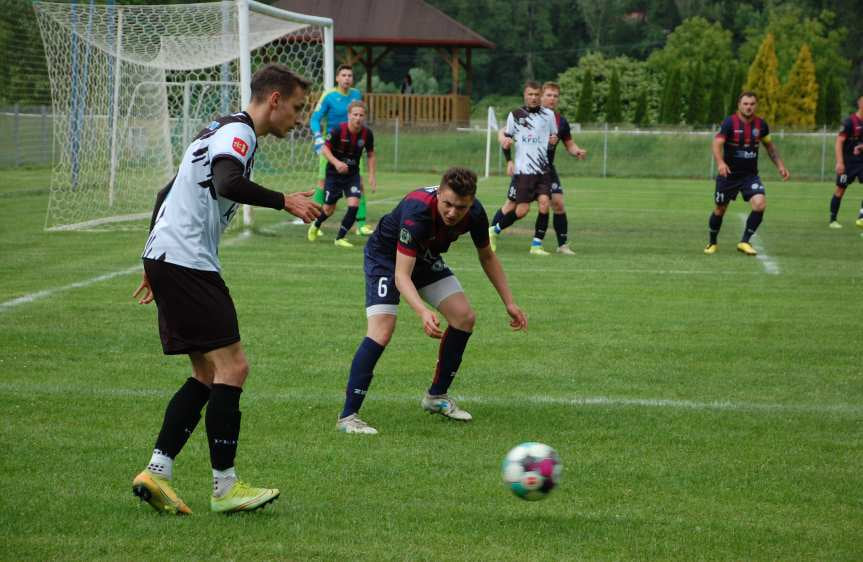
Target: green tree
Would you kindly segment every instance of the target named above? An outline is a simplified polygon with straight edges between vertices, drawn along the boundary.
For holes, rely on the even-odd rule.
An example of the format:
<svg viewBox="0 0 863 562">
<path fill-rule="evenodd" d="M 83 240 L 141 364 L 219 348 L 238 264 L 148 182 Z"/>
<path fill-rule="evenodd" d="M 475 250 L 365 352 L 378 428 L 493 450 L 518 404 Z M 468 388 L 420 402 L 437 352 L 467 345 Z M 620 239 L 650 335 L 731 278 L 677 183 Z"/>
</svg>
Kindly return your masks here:
<svg viewBox="0 0 863 562">
<path fill-rule="evenodd" d="M 607 100 L 605 106 L 606 122 L 611 123 L 618 123 L 622 122 L 621 94 L 619 72 L 615 69 L 612 74 Z"/>
<path fill-rule="evenodd" d="M 725 116 L 724 97 L 725 92 L 724 90 L 725 84 L 723 74 L 716 74 L 714 81 L 710 89 L 709 99 L 706 117 L 705 124 L 716 124 L 721 123 Z"/>
<path fill-rule="evenodd" d="M 825 98 L 825 124 L 829 126 L 837 125 L 841 122 L 842 116 L 841 90 L 837 79 L 830 77 Z"/>
<path fill-rule="evenodd" d="M 744 90 L 755 92 L 758 97 L 758 114 L 764 118 L 768 123 L 773 123 L 776 119 L 779 100 L 781 94 L 778 73 L 778 62 L 775 51 L 775 43 L 772 33 L 768 33 L 765 37 L 754 60 L 749 69 Z"/>
<path fill-rule="evenodd" d="M 640 127 L 645 126 L 649 124 L 649 119 L 647 101 L 647 89 L 642 89 L 637 99 L 633 120 L 634 124 Z"/>
<path fill-rule="evenodd" d="M 593 104 L 594 104 L 593 93 L 593 77 L 591 71 L 587 70 L 583 77 L 575 119 L 577 123 L 590 123 L 594 121 Z"/>
<path fill-rule="evenodd" d="M 823 81 L 819 81 L 819 93 L 816 108 L 816 125 L 820 127 L 827 124 L 826 103 L 830 81 L 829 77 Z"/>
<path fill-rule="evenodd" d="M 687 123 L 691 125 L 698 125 L 704 123 L 705 105 L 704 78 L 703 78 L 701 62 L 697 62 L 694 68 L 690 74 L 689 87 L 688 93 L 686 98 L 687 106 L 685 118 Z"/>
<path fill-rule="evenodd" d="M 670 76 L 675 69 L 684 76 L 696 63 L 700 62 L 703 70 L 707 75 L 713 75 L 732 65 L 735 59 L 732 48 L 732 35 L 717 23 L 712 24 L 702 17 L 694 17 L 686 20 L 669 34 L 663 48 L 655 51 L 648 57 L 648 64 L 651 70 L 665 76 Z"/>
<path fill-rule="evenodd" d="M 663 105 L 663 113 L 661 116 L 661 123 L 675 125 L 680 123 L 682 111 L 682 99 L 681 72 L 678 70 L 674 70 L 669 79 L 666 95 Z"/>
<path fill-rule="evenodd" d="M 818 86 L 815 75 L 815 67 L 809 47 L 804 43 L 790 72 L 788 80 L 782 89 L 778 119 L 781 124 L 802 128 L 810 128 L 815 125 L 818 93 Z"/>
<path fill-rule="evenodd" d="M 729 94 L 727 109 L 727 114 L 732 114 L 736 112 L 738 107 L 738 98 L 743 89 L 743 79 L 741 71 L 737 67 L 732 67 L 731 71 L 731 88 Z"/>
</svg>

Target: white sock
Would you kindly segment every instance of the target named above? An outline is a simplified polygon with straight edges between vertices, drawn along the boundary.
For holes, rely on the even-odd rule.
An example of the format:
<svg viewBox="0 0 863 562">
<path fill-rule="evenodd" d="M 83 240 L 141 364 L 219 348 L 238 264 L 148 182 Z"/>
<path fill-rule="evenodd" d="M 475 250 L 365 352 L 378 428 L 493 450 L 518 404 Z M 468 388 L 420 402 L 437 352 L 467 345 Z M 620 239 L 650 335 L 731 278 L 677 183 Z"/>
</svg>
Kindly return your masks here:
<svg viewBox="0 0 863 562">
<path fill-rule="evenodd" d="M 213 469 L 213 496 L 217 498 L 221 497 L 228 491 L 229 491 L 237 480 L 237 476 L 235 471 L 235 467 L 231 467 L 223 471 Z"/>
<path fill-rule="evenodd" d="M 173 459 L 163 454 L 162 450 L 154 449 L 149 463 L 147 467 L 147 470 L 154 474 L 170 480 L 172 479 L 172 475 Z"/>
</svg>

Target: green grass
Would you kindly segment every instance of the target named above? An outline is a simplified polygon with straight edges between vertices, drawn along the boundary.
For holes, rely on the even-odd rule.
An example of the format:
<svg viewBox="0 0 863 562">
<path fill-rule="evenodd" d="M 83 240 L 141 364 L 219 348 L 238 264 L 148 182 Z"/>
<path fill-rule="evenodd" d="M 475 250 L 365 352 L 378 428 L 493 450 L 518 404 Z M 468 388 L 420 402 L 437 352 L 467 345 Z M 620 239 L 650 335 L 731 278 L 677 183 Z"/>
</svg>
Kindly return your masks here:
<svg viewBox="0 0 863 562">
<path fill-rule="evenodd" d="M 281 487 L 282 498 L 263 512 L 227 518 L 208 513 L 209 459 L 202 425 L 175 464 L 176 483 L 195 514 L 187 519 L 160 517 L 130 495 L 130 481 L 148 460 L 166 402 L 190 371 L 186 359 L 161 355 L 153 306 L 139 306 L 129 297 L 140 276 L 136 271 L 72 289 L 71 284 L 135 267 L 146 236 L 142 230 L 43 233 L 48 180 L 44 170 L 3 172 L 0 193 L 6 219 L 0 223 L 0 437 L 3 448 L 0 523 L 4 538 L 3 559 L 456 559 L 460 560 L 781 559 L 860 560 L 863 513 L 860 296 L 863 240 L 852 225 L 859 193 L 853 185 L 841 213 L 844 231 L 826 229 L 830 184 L 767 182 L 769 209 L 756 239 L 781 273 L 767 274 L 763 262 L 734 252 L 747 208 L 739 200 L 728 210 L 717 256 L 702 256 L 712 191 L 711 181 L 564 179 L 575 258 L 528 256 L 532 216 L 501 237 L 499 252 L 516 298 L 531 320 L 528 334 L 510 333 L 498 297 L 479 269 L 469 238 L 456 244 L 448 257 L 478 314 L 477 326 L 452 391 L 476 419 L 466 426 L 423 415 L 418 402 L 432 375 L 437 348 L 404 305 L 398 330 L 380 365 L 362 416 L 382 432 L 377 437 L 347 436 L 333 430 L 352 354 L 364 333 L 362 253 L 305 241 L 305 228 L 290 225 L 287 214 L 257 211 L 256 235 L 247 240 L 228 234 L 220 251 L 252 369 L 242 400 L 243 425 L 237 470 L 251 483 Z M 555 446 L 566 464 L 563 484 L 545 501 L 532 504 L 515 499 L 500 483 L 499 462 L 510 447 L 531 439 Z M 374 221 L 405 191 L 436 179 L 434 175 L 383 175 L 368 208 Z M 479 191 L 490 215 L 504 198 L 504 180 L 483 181 Z M 30 302 L 8 307 L 11 299 L 66 287 Z"/>
</svg>

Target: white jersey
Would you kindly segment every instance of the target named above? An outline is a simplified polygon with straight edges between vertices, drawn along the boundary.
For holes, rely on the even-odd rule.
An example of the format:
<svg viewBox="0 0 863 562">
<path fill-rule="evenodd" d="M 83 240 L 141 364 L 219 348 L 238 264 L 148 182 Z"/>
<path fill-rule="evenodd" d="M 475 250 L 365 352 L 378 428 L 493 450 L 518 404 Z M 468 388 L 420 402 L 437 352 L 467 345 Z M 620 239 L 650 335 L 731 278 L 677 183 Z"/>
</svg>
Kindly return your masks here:
<svg viewBox="0 0 863 562">
<path fill-rule="evenodd" d="M 515 156 L 514 160 L 515 174 L 535 175 L 546 173 L 550 167 L 548 156 L 549 136 L 557 134 L 557 125 L 554 112 L 546 108 L 540 107 L 531 110 L 524 106 L 509 113 L 505 130 L 505 134 L 513 139 L 514 143 Z"/>
<path fill-rule="evenodd" d="M 167 195 L 156 215 L 156 220 L 141 257 L 167 262 L 194 269 L 220 272 L 218 248 L 222 232 L 226 229 L 238 209 L 238 204 L 217 194 L 212 179 L 212 165 L 216 159 L 223 157 L 233 158 L 244 166 L 246 179 L 251 175 L 257 142 L 251 119 L 244 111 L 215 120 L 197 136 L 187 149 Z"/>
</svg>

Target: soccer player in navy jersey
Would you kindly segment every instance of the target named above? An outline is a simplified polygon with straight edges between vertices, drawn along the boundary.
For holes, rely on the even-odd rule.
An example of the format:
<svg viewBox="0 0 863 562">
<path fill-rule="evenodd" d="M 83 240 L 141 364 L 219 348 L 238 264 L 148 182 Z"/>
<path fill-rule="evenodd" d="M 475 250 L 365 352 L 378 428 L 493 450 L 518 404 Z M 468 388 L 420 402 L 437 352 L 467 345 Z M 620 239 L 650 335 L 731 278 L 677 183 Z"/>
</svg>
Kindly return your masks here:
<svg viewBox="0 0 863 562">
<path fill-rule="evenodd" d="M 353 101 L 348 107 L 348 121 L 332 128 L 320 153 L 327 161 L 324 189 L 324 203 L 321 215 L 309 228 L 307 237 L 309 241 L 313 241 L 321 234 L 320 227 L 334 211 L 337 201 L 343 196 L 347 198 L 348 209 L 343 219 L 335 240 L 335 246 L 350 248 L 354 245 L 344 238 L 355 222 L 362 193 L 362 184 L 359 168 L 359 163 L 364 150 L 368 159 L 369 184 L 374 194 L 376 190 L 376 163 L 374 149 L 374 137 L 372 131 L 365 125 L 366 107 L 363 101 Z"/>
<path fill-rule="evenodd" d="M 451 167 L 443 176 L 439 186 L 413 190 L 388 214 L 384 216 L 365 246 L 365 260 L 367 333 L 354 355 L 349 375 L 344 406 L 337 423 L 337 430 L 348 433 L 376 434 L 377 430 L 365 423 L 358 414 L 371 382 L 375 366 L 394 332 L 401 295 L 421 319 L 424 331 L 429 337 L 441 339 L 433 382 L 421 402 L 423 410 L 461 421 L 470 421 L 473 417 L 448 396 L 448 390 L 458 370 L 475 322 L 475 315 L 458 280 L 441 256 L 460 235 L 469 233 L 477 250 L 479 262 L 504 304 L 513 330 L 527 330 L 527 317 L 515 303 L 499 260 L 489 246 L 487 214 L 475 196 L 477 177 L 471 170 Z M 425 305 L 426 302 L 446 317 L 448 327 L 442 331 L 437 315 Z"/>
<path fill-rule="evenodd" d="M 770 137 L 768 123 L 755 115 L 757 96 L 752 92 L 743 92 L 738 99 L 738 111 L 724 120 L 712 144 L 713 154 L 717 164 L 714 199 L 715 207 L 709 218 L 709 242 L 703 253 L 710 255 L 718 250 L 717 240 L 723 218 L 729 204 L 740 193 L 745 201 L 750 203 L 751 208 L 741 240 L 737 245 L 737 250 L 747 255 L 754 256 L 758 254 L 749 241 L 761 223 L 766 206 L 766 192 L 758 173 L 757 165 L 759 145 L 763 143 L 771 160 L 776 166 L 783 181 L 787 181 L 790 175 Z"/>
<path fill-rule="evenodd" d="M 835 145 L 836 171 L 836 188 L 830 204 L 830 220 L 829 227 L 834 228 L 842 228 L 841 224 L 837 221 L 837 217 L 842 199 L 848 186 L 856 179 L 863 184 L 863 94 L 857 98 L 857 111 L 844 120 L 840 131 L 837 136 Z M 855 225 L 863 229 L 863 202 L 861 206 Z"/>
</svg>

